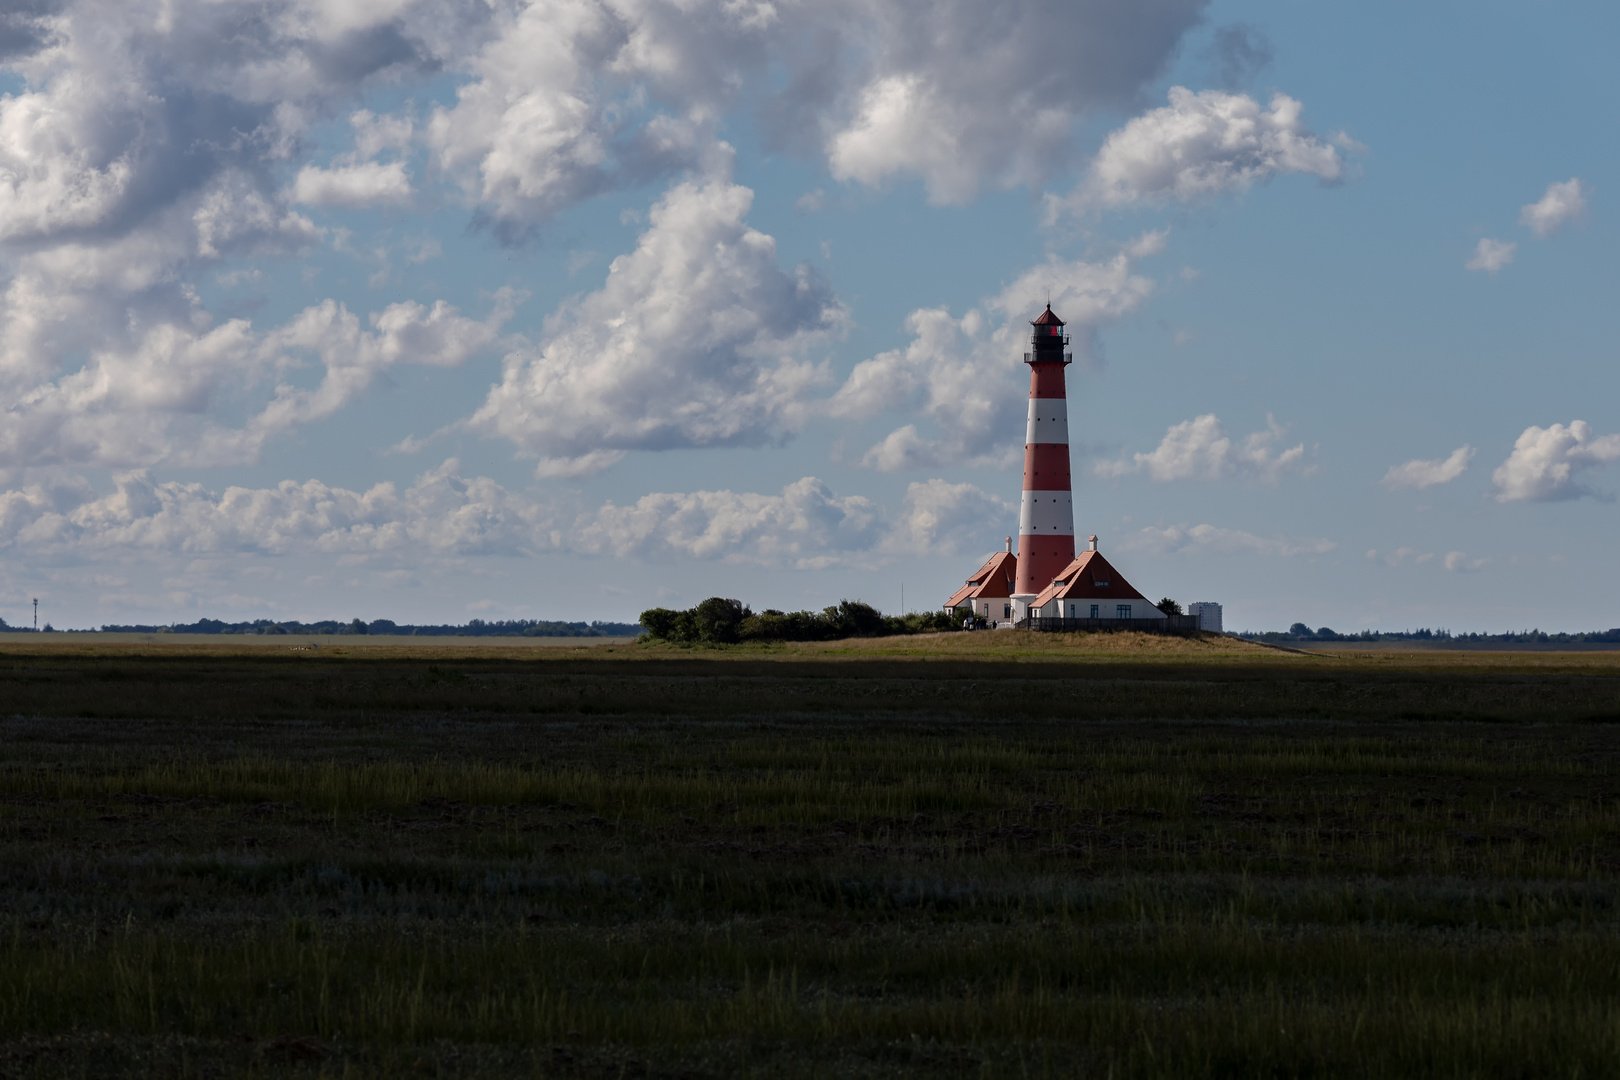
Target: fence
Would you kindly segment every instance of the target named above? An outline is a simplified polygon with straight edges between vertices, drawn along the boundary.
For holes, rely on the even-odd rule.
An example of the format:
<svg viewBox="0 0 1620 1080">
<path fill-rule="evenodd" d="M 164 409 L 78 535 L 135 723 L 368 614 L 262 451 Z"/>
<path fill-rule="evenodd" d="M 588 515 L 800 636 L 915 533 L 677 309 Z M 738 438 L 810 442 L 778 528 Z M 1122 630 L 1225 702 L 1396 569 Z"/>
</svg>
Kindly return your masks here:
<svg viewBox="0 0 1620 1080">
<path fill-rule="evenodd" d="M 1198 617 L 1189 615 L 1171 615 L 1158 619 L 1126 619 L 1029 617 L 1017 622 L 1014 628 L 1050 632 L 1129 630 L 1162 633 L 1186 634 L 1199 631 Z"/>
</svg>

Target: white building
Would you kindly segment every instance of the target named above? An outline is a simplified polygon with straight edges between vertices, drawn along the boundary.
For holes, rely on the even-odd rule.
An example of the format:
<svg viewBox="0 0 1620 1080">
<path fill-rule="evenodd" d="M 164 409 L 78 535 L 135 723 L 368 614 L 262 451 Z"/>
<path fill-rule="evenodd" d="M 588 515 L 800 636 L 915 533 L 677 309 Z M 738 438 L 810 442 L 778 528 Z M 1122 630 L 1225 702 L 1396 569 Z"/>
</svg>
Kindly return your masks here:
<svg viewBox="0 0 1620 1080">
<path fill-rule="evenodd" d="M 1222 605 L 1214 602 L 1194 602 L 1187 605 L 1187 613 L 1198 618 L 1198 626 L 1200 630 L 1220 633 L 1224 632 L 1222 622 Z"/>
<path fill-rule="evenodd" d="M 1017 556 L 1011 552 L 1011 539 L 1007 538 L 1007 551 L 991 554 L 985 562 L 947 602 L 946 607 L 962 617 L 969 613 L 994 625 L 1012 619 L 1014 614 L 1011 596 L 1017 573 Z"/>
<path fill-rule="evenodd" d="M 1126 581 L 1097 550 L 1097 539 L 1094 534 L 1090 539 L 1090 546 L 1061 571 L 1027 606 L 1028 615 L 1038 618 L 1124 620 L 1163 620 L 1166 615 Z"/>
</svg>

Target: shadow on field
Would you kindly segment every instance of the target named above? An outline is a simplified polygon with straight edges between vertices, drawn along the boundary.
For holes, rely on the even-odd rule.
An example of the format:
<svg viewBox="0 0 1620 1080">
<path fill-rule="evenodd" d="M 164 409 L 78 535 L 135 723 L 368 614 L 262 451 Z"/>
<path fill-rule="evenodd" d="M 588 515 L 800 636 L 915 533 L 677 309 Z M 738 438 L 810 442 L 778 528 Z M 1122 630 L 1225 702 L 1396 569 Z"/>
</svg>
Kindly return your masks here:
<svg viewBox="0 0 1620 1080">
<path fill-rule="evenodd" d="M 625 1076 L 1196 1076 L 1615 1075 L 1620 1055 L 1620 921 L 1615 884 L 1620 868 L 1620 661 L 1595 657 L 1297 658 L 1254 652 L 1215 661 L 1082 655 L 1059 642 L 1046 657 L 881 655 L 869 644 L 796 655 L 658 652 L 325 656 L 0 652 L 0 896 L 9 926 L 0 947 L 0 1075 Z"/>
</svg>

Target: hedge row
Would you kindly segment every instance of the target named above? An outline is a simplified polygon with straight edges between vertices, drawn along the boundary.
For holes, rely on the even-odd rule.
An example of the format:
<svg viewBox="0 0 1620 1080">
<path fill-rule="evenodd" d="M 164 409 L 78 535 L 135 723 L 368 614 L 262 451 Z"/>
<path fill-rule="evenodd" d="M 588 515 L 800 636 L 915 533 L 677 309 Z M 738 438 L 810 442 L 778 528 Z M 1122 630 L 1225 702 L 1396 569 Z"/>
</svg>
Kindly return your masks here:
<svg viewBox="0 0 1620 1080">
<path fill-rule="evenodd" d="M 913 613 L 903 616 L 886 616 L 863 602 L 845 600 L 818 613 L 806 611 L 788 613 L 771 609 L 756 614 L 739 600 L 713 597 L 688 610 L 653 608 L 643 612 L 639 622 L 651 639 L 671 642 L 726 644 L 750 641 L 779 642 L 827 641 L 853 637 L 876 637 L 961 629 L 958 623 L 944 612 Z"/>
</svg>

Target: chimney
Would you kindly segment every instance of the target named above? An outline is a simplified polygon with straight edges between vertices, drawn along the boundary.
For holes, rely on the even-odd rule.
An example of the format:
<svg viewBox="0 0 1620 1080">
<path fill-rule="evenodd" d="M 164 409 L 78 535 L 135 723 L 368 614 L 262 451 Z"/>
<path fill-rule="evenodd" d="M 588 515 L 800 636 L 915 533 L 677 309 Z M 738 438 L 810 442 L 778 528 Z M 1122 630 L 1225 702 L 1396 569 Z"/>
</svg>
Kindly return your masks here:
<svg viewBox="0 0 1620 1080">
<path fill-rule="evenodd" d="M 1006 538 L 1006 553 L 1011 554 L 1011 546 L 1012 540 L 1010 536 Z"/>
<path fill-rule="evenodd" d="M 1098 537 L 1093 533 L 1089 538 L 1089 550 L 1094 551 L 1098 551 Z"/>
</svg>

